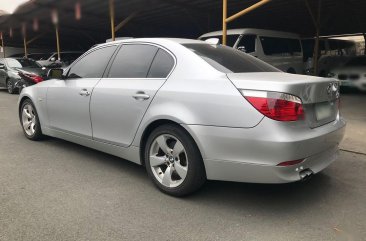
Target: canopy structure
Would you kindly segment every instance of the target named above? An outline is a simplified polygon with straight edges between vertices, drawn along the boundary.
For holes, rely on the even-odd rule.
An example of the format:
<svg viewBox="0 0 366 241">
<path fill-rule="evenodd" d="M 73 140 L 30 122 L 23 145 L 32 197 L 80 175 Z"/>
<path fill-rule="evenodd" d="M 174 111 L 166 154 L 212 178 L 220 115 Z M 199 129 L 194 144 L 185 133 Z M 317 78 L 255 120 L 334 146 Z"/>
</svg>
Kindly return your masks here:
<svg viewBox="0 0 366 241">
<path fill-rule="evenodd" d="M 32 0 L 22 5 L 11 15 L 0 15 L 0 29 L 3 33 L 6 45 L 22 47 L 24 43 L 22 30 L 26 32 L 27 42 L 31 47 L 42 47 L 53 48 L 56 44 L 55 26 L 52 21 L 52 17 L 57 11 L 58 19 L 59 41 L 62 49 L 86 49 L 95 44 L 104 42 L 111 37 L 110 5 L 113 1 L 114 9 L 114 28 L 116 37 L 180 37 L 195 38 L 206 32 L 222 29 L 223 7 L 223 0 L 87 0 Z M 366 4 L 366 0 L 272 0 L 266 4 L 227 24 L 227 28 L 243 28 L 247 27 L 269 29 L 293 32 L 306 37 L 312 37 L 316 35 L 316 27 L 314 23 L 314 16 L 319 16 L 319 35 L 334 35 L 362 33 L 366 33 L 366 15 L 364 11 Z M 260 0 L 227 0 L 227 14 L 230 16 L 258 2 Z M 77 13 L 81 19 L 76 20 Z"/>
</svg>

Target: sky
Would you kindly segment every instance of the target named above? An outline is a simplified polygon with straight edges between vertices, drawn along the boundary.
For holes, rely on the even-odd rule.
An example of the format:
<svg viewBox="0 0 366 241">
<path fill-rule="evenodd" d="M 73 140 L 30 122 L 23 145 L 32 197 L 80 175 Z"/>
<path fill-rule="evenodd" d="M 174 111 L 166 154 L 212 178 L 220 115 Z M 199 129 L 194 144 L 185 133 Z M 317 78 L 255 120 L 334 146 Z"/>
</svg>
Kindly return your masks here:
<svg viewBox="0 0 366 241">
<path fill-rule="evenodd" d="M 13 13 L 14 10 L 21 4 L 28 1 L 29 0 L 0 0 L 0 10 L 3 10 L 9 13 Z"/>
</svg>

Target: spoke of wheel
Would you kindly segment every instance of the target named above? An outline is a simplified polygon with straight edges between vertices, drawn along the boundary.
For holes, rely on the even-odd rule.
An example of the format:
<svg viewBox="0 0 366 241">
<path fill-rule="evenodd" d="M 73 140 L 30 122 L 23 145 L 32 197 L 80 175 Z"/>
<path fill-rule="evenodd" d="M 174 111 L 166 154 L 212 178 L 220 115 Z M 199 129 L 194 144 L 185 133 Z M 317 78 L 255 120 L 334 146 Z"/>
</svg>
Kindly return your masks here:
<svg viewBox="0 0 366 241">
<path fill-rule="evenodd" d="M 185 178 L 187 174 L 187 167 L 183 167 L 180 163 L 176 162 L 174 165 L 175 169 L 177 173 L 181 178 L 181 179 L 185 179 Z"/>
<path fill-rule="evenodd" d="M 179 140 L 177 140 L 173 149 L 173 155 L 174 157 L 178 157 L 181 152 L 184 151 L 184 148 L 182 144 Z"/>
<path fill-rule="evenodd" d="M 166 137 L 162 135 L 160 136 L 159 136 L 156 140 L 159 146 L 165 154 L 168 154 L 170 149 L 167 145 L 166 141 Z"/>
<path fill-rule="evenodd" d="M 27 107 L 28 111 L 28 112 L 31 116 L 32 118 L 34 116 L 33 111 L 33 109 L 31 105 L 28 105 L 28 109 Z"/>
<path fill-rule="evenodd" d="M 25 130 L 28 130 L 32 123 L 31 121 L 27 121 L 23 123 L 23 126 Z"/>
<path fill-rule="evenodd" d="M 172 176 L 172 171 L 171 167 L 167 167 L 167 168 L 164 173 L 163 179 L 162 180 L 162 184 L 167 186 L 169 187 L 171 185 L 172 181 L 171 174 Z"/>
<path fill-rule="evenodd" d="M 33 122 L 32 121 L 30 129 L 32 133 L 35 131 L 35 123 Z"/>
<path fill-rule="evenodd" d="M 154 167 L 157 166 L 164 164 L 166 161 L 166 157 L 164 156 L 160 157 L 160 156 L 153 155 L 151 156 L 150 157 L 150 165 Z"/>
<path fill-rule="evenodd" d="M 25 108 L 23 110 L 23 115 L 29 118 L 33 118 L 32 117 L 29 113 L 28 114 Z"/>
</svg>

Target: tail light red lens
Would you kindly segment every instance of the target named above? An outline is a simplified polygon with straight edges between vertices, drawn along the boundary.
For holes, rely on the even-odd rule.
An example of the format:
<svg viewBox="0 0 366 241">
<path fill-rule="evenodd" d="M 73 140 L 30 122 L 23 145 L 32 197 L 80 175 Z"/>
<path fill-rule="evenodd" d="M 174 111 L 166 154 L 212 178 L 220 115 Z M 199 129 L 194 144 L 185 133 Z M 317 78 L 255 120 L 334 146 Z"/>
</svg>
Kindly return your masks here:
<svg viewBox="0 0 366 241">
<path fill-rule="evenodd" d="M 19 74 L 21 77 L 29 79 L 35 83 L 38 83 L 44 80 L 42 77 L 34 74 L 19 72 Z"/>
<path fill-rule="evenodd" d="M 299 120 L 304 119 L 304 111 L 301 99 L 293 95 L 288 94 L 284 93 L 273 92 L 257 91 L 242 90 L 241 92 L 247 101 L 256 109 L 265 116 L 274 120 L 281 121 L 295 121 Z"/>
<path fill-rule="evenodd" d="M 300 163 L 304 161 L 304 159 L 299 159 L 301 160 L 297 160 L 282 162 L 277 165 L 278 166 L 282 166 L 282 167 L 295 165 Z"/>
</svg>

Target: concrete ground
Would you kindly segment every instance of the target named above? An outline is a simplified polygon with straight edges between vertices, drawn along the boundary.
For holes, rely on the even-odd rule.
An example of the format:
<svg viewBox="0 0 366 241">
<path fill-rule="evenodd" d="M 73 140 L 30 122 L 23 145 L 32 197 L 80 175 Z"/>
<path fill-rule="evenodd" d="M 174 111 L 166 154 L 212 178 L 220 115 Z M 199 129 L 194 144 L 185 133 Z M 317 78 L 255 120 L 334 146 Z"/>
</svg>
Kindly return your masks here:
<svg viewBox="0 0 366 241">
<path fill-rule="evenodd" d="M 343 144 L 339 159 L 323 172 L 307 182 L 282 185 L 261 185 L 210 181 L 197 194 L 184 198 L 174 198 L 160 193 L 151 183 L 142 167 L 112 156 L 57 139 L 50 138 L 40 142 L 31 142 L 24 137 L 18 121 L 16 108 L 17 96 L 7 94 L 4 89 L 0 92 L 0 240 L 98 240 L 262 240 L 366 240 L 366 155 L 360 152 L 366 153 L 366 95 L 352 94 L 345 94 L 342 99 L 342 111 L 348 120 L 347 134 Z"/>
</svg>

